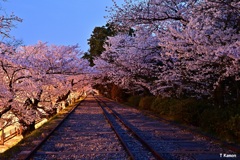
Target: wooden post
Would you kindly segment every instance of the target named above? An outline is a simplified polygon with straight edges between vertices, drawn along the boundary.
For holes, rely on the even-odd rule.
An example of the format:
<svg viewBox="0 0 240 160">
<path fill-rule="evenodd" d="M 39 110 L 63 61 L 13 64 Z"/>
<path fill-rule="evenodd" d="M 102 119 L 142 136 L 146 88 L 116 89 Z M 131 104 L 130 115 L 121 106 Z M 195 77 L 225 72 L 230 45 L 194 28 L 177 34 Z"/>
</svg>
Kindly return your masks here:
<svg viewBox="0 0 240 160">
<path fill-rule="evenodd" d="M 1 143 L 1 145 L 4 145 L 4 129 L 2 128 Z"/>
<path fill-rule="evenodd" d="M 17 128 L 17 135 L 20 135 L 20 128 Z"/>
<path fill-rule="evenodd" d="M 20 133 L 19 133 L 21 136 L 22 132 L 22 126 L 20 126 Z"/>
</svg>

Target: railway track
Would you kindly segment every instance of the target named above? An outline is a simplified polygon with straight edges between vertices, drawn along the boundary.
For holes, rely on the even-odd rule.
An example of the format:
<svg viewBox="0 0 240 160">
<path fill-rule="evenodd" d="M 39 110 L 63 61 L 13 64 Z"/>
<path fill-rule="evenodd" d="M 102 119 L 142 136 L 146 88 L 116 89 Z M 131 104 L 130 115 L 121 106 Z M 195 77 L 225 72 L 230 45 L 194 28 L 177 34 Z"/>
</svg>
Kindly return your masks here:
<svg viewBox="0 0 240 160">
<path fill-rule="evenodd" d="M 96 99 L 103 110 L 104 114 L 112 128 L 117 135 L 124 147 L 127 151 L 131 158 L 132 159 L 162 159 L 162 158 L 158 153 L 157 151 L 153 149 L 150 145 L 135 132 L 130 125 L 113 110 L 102 100 L 101 99 L 96 97 Z"/>
<path fill-rule="evenodd" d="M 97 98 L 102 108 L 108 113 L 106 114 L 111 114 L 119 120 L 125 127 L 129 129 L 129 132 L 149 150 L 156 159 L 185 160 L 215 160 L 229 158 L 238 159 L 239 153 L 239 148 L 235 148 L 234 151 L 226 148 L 222 147 L 222 144 L 216 143 L 216 141 L 212 140 L 205 136 L 200 135 L 178 126 L 168 121 L 151 118 L 143 114 L 138 110 L 131 108 L 122 106 L 106 98 L 99 97 Z M 137 160 L 141 158 L 136 157 Z"/>
<path fill-rule="evenodd" d="M 221 147 L 221 145 L 207 139 L 202 136 L 183 129 L 166 121 L 160 121 L 144 115 L 138 110 L 131 108 L 122 106 L 114 102 L 100 96 L 89 96 L 65 119 L 61 125 L 49 135 L 45 142 L 40 144 L 28 155 L 26 159 L 34 160 L 51 159 L 123 159 L 152 160 L 156 159 L 183 160 L 207 160 L 211 159 L 214 160 L 221 159 L 221 156 L 228 155 L 237 155 L 233 151 Z"/>
<path fill-rule="evenodd" d="M 93 97 L 89 96 L 64 120 L 64 121 L 59 127 L 54 130 L 45 142 L 37 147 L 27 156 L 26 160 L 35 160 L 58 159 L 94 159 L 128 159 L 128 155 L 122 146 L 116 135 L 111 128 L 104 116 L 102 109 L 98 105 L 96 101 Z"/>
</svg>

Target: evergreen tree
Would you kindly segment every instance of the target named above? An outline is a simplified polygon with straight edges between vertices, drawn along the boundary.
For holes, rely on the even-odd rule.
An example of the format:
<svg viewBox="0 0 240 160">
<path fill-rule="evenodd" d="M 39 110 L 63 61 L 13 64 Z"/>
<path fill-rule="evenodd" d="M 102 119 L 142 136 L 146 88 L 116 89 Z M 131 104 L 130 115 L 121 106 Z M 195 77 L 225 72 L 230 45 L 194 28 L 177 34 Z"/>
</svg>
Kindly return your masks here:
<svg viewBox="0 0 240 160">
<path fill-rule="evenodd" d="M 99 27 L 95 27 L 93 31 L 90 39 L 88 39 L 88 43 L 90 47 L 89 52 L 90 53 L 85 53 L 84 58 L 89 60 L 91 66 L 95 65 L 94 64 L 93 61 L 95 57 L 97 57 L 101 55 L 104 50 L 105 52 L 104 46 L 103 48 L 105 41 L 106 41 L 108 36 L 114 36 L 116 32 L 115 33 L 114 26 L 111 24 L 106 24 L 105 26 Z"/>
</svg>

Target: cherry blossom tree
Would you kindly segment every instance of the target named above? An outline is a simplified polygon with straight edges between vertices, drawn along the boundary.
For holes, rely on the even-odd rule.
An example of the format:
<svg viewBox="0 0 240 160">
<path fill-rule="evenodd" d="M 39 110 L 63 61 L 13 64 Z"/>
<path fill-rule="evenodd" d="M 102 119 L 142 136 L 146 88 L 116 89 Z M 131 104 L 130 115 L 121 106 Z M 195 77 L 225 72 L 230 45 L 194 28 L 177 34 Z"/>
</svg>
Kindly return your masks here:
<svg viewBox="0 0 240 160">
<path fill-rule="evenodd" d="M 138 25 L 146 24 L 154 30 L 159 30 L 157 31 L 168 29 L 165 27 L 172 23 L 180 22 L 183 25 L 188 23 L 188 20 L 191 15 L 191 9 L 195 6 L 201 1 L 197 0 L 146 0 L 142 1 L 136 0 L 125 0 L 125 2 L 122 6 L 118 6 L 115 0 L 113 0 L 114 4 L 112 8 L 109 9 L 110 16 L 108 16 L 110 22 L 114 23 L 116 27 L 117 26 L 123 29 L 127 29 L 132 27 Z"/>
<path fill-rule="evenodd" d="M 45 43 L 39 42 L 38 44 L 31 46 L 22 46 L 17 49 L 4 43 L 1 44 L 0 71 L 1 76 L 0 83 L 2 87 L 0 92 L 1 94 L 0 98 L 1 104 L 1 115 L 2 115 L 9 111 L 13 112 L 18 118 L 21 124 L 27 127 L 33 128 L 36 121 L 42 118 L 56 113 L 61 104 L 65 104 L 67 99 L 71 92 L 76 92 L 83 87 L 81 80 L 88 76 L 81 76 L 83 75 L 87 75 L 89 63 L 85 60 L 81 59 L 82 52 L 79 50 L 77 45 L 69 46 L 60 46 L 52 45 L 50 46 Z"/>
<path fill-rule="evenodd" d="M 126 0 L 124 5 L 120 8 L 115 2 L 113 7 L 111 8 L 110 13 L 109 21 L 114 23 L 119 27 L 120 31 L 128 30 L 129 28 L 133 28 L 138 36 L 134 37 L 135 41 L 139 44 L 134 46 L 135 50 L 129 50 L 128 48 L 129 44 L 121 48 L 125 48 L 124 52 L 135 57 L 143 57 L 147 56 L 150 60 L 150 64 L 146 61 L 139 61 L 134 60 L 138 65 L 136 64 L 137 69 L 129 69 L 134 70 L 144 71 L 139 65 L 151 66 L 152 67 L 147 68 L 147 72 L 138 74 L 137 79 L 135 77 L 135 82 L 147 87 L 151 91 L 155 94 L 159 94 L 158 90 L 159 91 L 168 90 L 168 88 L 172 88 L 175 86 L 172 84 L 166 86 L 170 79 L 165 77 L 161 77 L 161 81 L 166 78 L 164 82 L 157 81 L 149 83 L 149 80 L 156 80 L 156 74 L 151 74 L 157 71 L 163 72 L 163 68 L 169 68 L 168 65 L 170 64 L 168 59 L 168 64 L 163 66 L 162 60 L 160 52 L 163 52 L 162 48 L 158 47 L 157 43 L 161 42 L 161 37 L 156 42 L 156 36 L 163 35 L 164 32 L 168 32 L 168 26 L 175 25 L 183 27 L 188 23 L 188 15 L 191 11 L 192 6 L 197 5 L 197 1 L 176 1 L 172 0 L 168 1 L 167 0 L 149 1 L 138 1 Z M 147 38 L 155 40 L 154 48 L 150 45 L 149 44 L 153 43 L 151 41 L 147 42 Z M 139 81 L 143 75 L 150 77 L 144 81 Z M 131 62 L 127 68 L 134 68 Z M 122 80 L 128 76 L 122 76 L 118 78 Z M 132 58 L 128 57 L 128 61 L 125 61 L 127 64 Z M 134 75 L 134 74 L 128 71 L 129 75 Z M 119 69 L 116 73 L 120 72 Z M 173 74 L 170 71 L 169 74 Z M 162 75 L 158 75 L 159 78 Z M 144 30 L 141 28 L 145 28 Z M 152 47 L 148 47 L 148 45 Z M 134 79 L 128 78 L 132 80 Z"/>
<path fill-rule="evenodd" d="M 134 91 L 139 90 L 146 90 L 144 89 L 150 90 L 155 75 L 158 69 L 155 67 L 157 63 L 153 57 L 158 56 L 159 52 L 158 45 L 158 41 L 157 37 L 152 34 L 147 27 L 142 26 L 137 28 L 137 33 L 133 35 L 125 34 L 120 34 L 113 37 L 109 37 L 106 43 L 105 48 L 106 51 L 102 53 L 101 57 L 95 61 L 96 67 L 98 69 L 105 73 L 104 74 L 103 78 L 108 77 L 109 81 L 114 84 L 126 89 Z"/>
<path fill-rule="evenodd" d="M 0 33 L 1 41 L 5 40 L 7 38 L 11 38 L 10 34 L 9 34 L 11 30 L 11 29 L 15 27 L 15 23 L 18 22 L 22 22 L 22 19 L 17 16 L 13 13 L 9 15 L 5 15 L 7 14 L 3 11 L 2 7 L 0 10 L 1 13 L 0 18 Z"/>
<path fill-rule="evenodd" d="M 79 77 L 83 78 L 82 74 L 86 74 L 88 67 L 89 63 L 85 60 L 81 59 L 82 52 L 77 49 L 79 45 L 67 46 L 57 46 L 53 45 L 49 46 L 45 43 L 39 42 L 38 44 L 31 46 L 25 46 L 20 48 L 18 52 L 18 63 L 21 63 L 37 71 L 35 75 L 37 80 L 38 79 L 40 80 L 36 82 L 40 85 L 36 88 L 41 88 L 41 90 L 50 90 L 52 91 L 42 92 L 43 93 L 48 93 L 48 95 L 42 96 L 48 98 L 47 102 L 53 102 L 57 99 L 59 95 L 66 93 L 72 89 L 73 85 L 77 85 L 77 82 L 72 82 Z M 70 76 L 73 79 L 69 79 Z M 80 79 L 78 82 L 80 83 Z"/>
<path fill-rule="evenodd" d="M 186 96 L 192 96 L 200 98 L 209 97 L 214 97 L 215 92 L 224 87 L 225 92 L 222 93 L 223 99 L 230 95 L 234 94 L 239 95 L 239 89 L 235 89 L 225 82 L 231 78 L 237 88 L 239 87 L 239 16 L 240 5 L 238 0 L 222 0 L 218 1 L 206 0 L 152 0 L 146 1 L 126 0 L 124 5 L 118 6 L 115 2 L 113 7 L 109 10 L 110 14 L 109 21 L 117 25 L 121 31 L 127 30 L 133 27 L 135 35 L 141 35 L 130 38 L 120 34 L 114 37 L 109 38 L 110 45 L 103 54 L 98 66 L 105 66 L 107 74 L 112 76 L 111 80 L 116 81 L 115 84 L 119 84 L 126 79 L 136 82 L 133 75 L 138 75 L 138 81 L 143 74 L 149 76 L 154 79 L 152 83 L 141 81 L 141 84 L 147 86 L 153 94 L 165 96 L 173 96 L 177 97 Z M 156 39 L 157 45 L 153 43 L 155 47 L 148 53 L 144 52 L 150 48 L 144 44 L 151 46 L 147 42 L 146 37 Z M 145 70 L 138 65 L 147 66 L 151 64 L 152 68 L 148 67 L 148 73 L 156 73 L 151 76 L 143 72 L 139 72 L 139 74 L 134 74 L 137 68 L 143 71 Z M 140 56 L 147 55 L 157 63 L 151 63 L 148 61 L 138 61 Z M 120 64 L 119 60 L 121 56 L 126 58 Z M 135 41 L 139 46 L 131 44 Z M 128 82 L 126 88 L 132 85 Z M 234 96 L 234 99 L 239 99 L 239 96 Z M 133 45 L 135 49 L 128 47 Z M 140 28 L 145 28 L 145 30 L 139 29 Z M 228 88 L 232 88 L 230 92 Z"/>
<path fill-rule="evenodd" d="M 22 20 L 13 14 L 8 16 L 4 15 L 0 16 L 0 34 L 1 38 L 0 47 L 0 117 L 10 117 L 9 122 L 11 123 L 11 117 L 5 115 L 10 113 L 15 115 L 20 123 L 27 128 L 32 128 L 33 130 L 36 121 L 46 116 L 54 114 L 59 108 L 60 103 L 68 100 L 69 95 L 76 93 L 82 94 L 82 89 L 87 81 L 84 80 L 89 72 L 89 63 L 81 58 L 83 53 L 78 49 L 79 45 L 66 46 L 48 45 L 47 43 L 39 42 L 38 44 L 30 46 L 19 46 L 18 43 L 9 33 L 14 26 L 15 28 L 15 22 L 21 22 Z M 6 40 L 10 38 L 11 44 Z"/>
<path fill-rule="evenodd" d="M 235 81 L 238 81 L 239 74 L 238 70 L 239 62 L 239 40 L 239 28 L 238 24 L 239 20 L 239 2 L 233 1 L 229 4 L 222 1 L 217 2 L 213 1 L 204 1 L 195 8 L 193 9 L 194 13 L 185 27 L 172 24 L 169 26 L 167 31 L 157 34 L 160 40 L 159 44 L 164 51 L 161 58 L 164 57 L 165 65 L 170 58 L 173 61 L 172 66 L 175 70 L 171 70 L 173 76 L 169 76 L 169 68 L 164 68 L 162 73 L 159 75 L 162 77 L 168 76 L 167 80 L 171 79 L 170 84 L 178 83 L 179 88 L 174 85 L 175 88 L 185 89 L 184 88 L 192 94 L 194 93 L 199 96 L 212 96 L 215 89 L 219 86 L 219 82 L 223 81 L 227 77 L 234 77 Z"/>
<path fill-rule="evenodd" d="M 0 73 L 1 77 L 0 79 L 1 89 L 0 93 L 1 93 L 0 99 L 1 105 L 1 111 L 0 115 L 1 117 L 6 113 L 9 111 L 13 112 L 19 119 L 22 123 L 30 125 L 32 123 L 27 120 L 26 115 L 28 117 L 32 117 L 32 113 L 28 112 L 33 110 L 25 110 L 24 112 L 20 112 L 21 108 L 23 108 L 26 98 L 25 90 L 30 90 L 33 85 L 32 76 L 33 71 L 23 66 L 18 65 L 14 63 L 12 58 L 10 58 L 13 53 L 13 50 L 8 46 L 4 46 L 3 42 L 1 45 L 2 52 L 3 51 L 0 55 Z M 11 119 L 7 121 L 11 122 Z M 5 51 L 10 51 L 8 52 Z M 18 106 L 23 106 L 21 107 Z"/>
</svg>

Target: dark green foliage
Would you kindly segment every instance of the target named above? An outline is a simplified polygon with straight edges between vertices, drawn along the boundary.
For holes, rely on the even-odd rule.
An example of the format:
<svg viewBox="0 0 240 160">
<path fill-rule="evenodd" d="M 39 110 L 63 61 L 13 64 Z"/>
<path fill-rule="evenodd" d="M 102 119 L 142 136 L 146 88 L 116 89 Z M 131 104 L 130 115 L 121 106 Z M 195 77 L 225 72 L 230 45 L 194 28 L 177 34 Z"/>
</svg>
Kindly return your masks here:
<svg viewBox="0 0 240 160">
<path fill-rule="evenodd" d="M 213 106 L 207 101 L 192 99 L 184 99 L 182 103 L 182 111 L 178 117 L 183 122 L 187 124 L 190 124 L 199 127 L 200 123 L 200 121 L 199 121 L 202 115 L 203 111 L 207 109 L 207 108 L 211 108 Z"/>
<path fill-rule="evenodd" d="M 90 65 L 90 66 L 94 66 L 93 59 L 94 61 L 93 57 L 94 56 L 92 56 L 87 52 L 83 54 L 85 55 L 81 58 L 87 59 L 89 61 Z"/>
<path fill-rule="evenodd" d="M 200 116 L 199 121 L 200 127 L 206 131 L 214 134 L 217 135 L 223 139 L 229 141 L 236 142 L 240 143 L 240 115 L 239 108 L 240 106 L 238 106 L 238 110 L 236 107 L 232 106 L 230 107 L 229 105 L 229 108 L 220 108 L 218 107 L 206 108 L 201 115 L 201 118 Z"/>
<path fill-rule="evenodd" d="M 229 105 L 233 105 L 237 106 L 240 105 L 240 81 L 236 81 L 235 78 L 236 77 L 229 77 L 221 81 L 214 91 L 213 95 L 213 99 L 215 106 L 226 107 L 231 106 Z"/>
<path fill-rule="evenodd" d="M 129 105 L 133 107 L 138 107 L 141 97 L 142 96 L 135 95 L 137 96 L 131 96 L 128 98 L 127 105 Z"/>
<path fill-rule="evenodd" d="M 184 99 L 164 98 L 157 97 L 153 102 L 150 109 L 161 116 L 163 115 L 173 120 L 183 123 L 194 126 L 199 127 L 205 131 L 225 140 L 240 143 L 240 106 L 233 105 L 231 106 L 218 108 L 220 107 L 212 105 L 209 101 L 205 100 L 199 100 L 191 98 Z"/>
<path fill-rule="evenodd" d="M 151 110 L 155 112 L 161 114 L 159 115 L 164 115 L 169 114 L 170 110 L 169 112 L 169 102 L 171 102 L 167 99 L 162 99 L 161 97 L 157 97 L 154 101 L 151 106 Z"/>
<path fill-rule="evenodd" d="M 225 123 L 228 119 L 228 113 L 224 110 L 220 108 L 211 108 L 204 110 L 202 114 L 201 115 L 200 120 L 199 118 L 201 128 L 202 128 L 207 131 L 214 133 L 218 133 L 216 132 L 223 130 L 224 126 L 224 121 Z"/>
<path fill-rule="evenodd" d="M 114 24 L 106 24 L 105 26 L 99 27 L 95 27 L 91 35 L 90 39 L 88 39 L 88 43 L 90 47 L 89 51 L 84 54 L 83 58 L 87 59 L 90 63 L 90 66 L 94 66 L 94 58 L 100 56 L 105 50 L 104 46 L 106 43 L 107 38 L 108 36 L 112 36 L 116 35 L 117 32 L 114 28 Z M 129 35 L 131 36 L 135 36 L 134 31 L 134 30 L 130 28 L 128 32 Z M 124 32 L 122 31 L 117 31 L 119 32 Z"/>
<path fill-rule="evenodd" d="M 231 137 L 229 138 L 230 140 L 232 136 L 235 140 L 236 141 L 240 143 L 240 112 L 239 114 L 235 114 L 237 115 L 231 117 L 225 124 L 224 127 L 225 125 L 226 130 L 228 130 L 228 137 Z"/>
<path fill-rule="evenodd" d="M 134 37 L 135 35 L 135 30 L 131 28 L 130 27 L 128 34 L 129 36 Z"/>
<path fill-rule="evenodd" d="M 97 57 L 101 55 L 104 50 L 105 52 L 104 45 L 106 41 L 108 36 L 112 36 L 115 35 L 116 31 L 115 33 L 114 28 L 112 24 L 106 24 L 105 26 L 99 27 L 95 27 L 90 38 L 89 40 L 88 38 L 88 43 L 90 47 L 89 52 L 90 53 L 85 53 L 84 58 L 88 59 L 90 63 L 91 67 L 92 66 L 94 65 L 93 61 L 95 57 Z"/>
<path fill-rule="evenodd" d="M 154 96 L 144 96 L 146 97 L 142 97 L 139 103 L 139 108 L 141 109 L 145 109 L 149 110 L 150 109 L 153 102 L 154 102 L 155 98 Z"/>
</svg>

